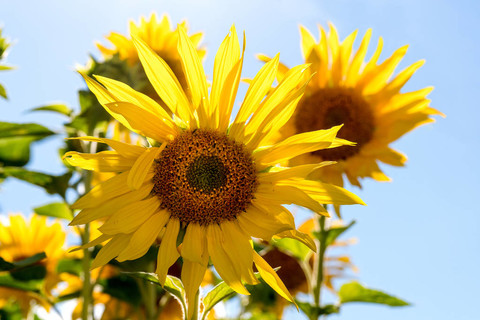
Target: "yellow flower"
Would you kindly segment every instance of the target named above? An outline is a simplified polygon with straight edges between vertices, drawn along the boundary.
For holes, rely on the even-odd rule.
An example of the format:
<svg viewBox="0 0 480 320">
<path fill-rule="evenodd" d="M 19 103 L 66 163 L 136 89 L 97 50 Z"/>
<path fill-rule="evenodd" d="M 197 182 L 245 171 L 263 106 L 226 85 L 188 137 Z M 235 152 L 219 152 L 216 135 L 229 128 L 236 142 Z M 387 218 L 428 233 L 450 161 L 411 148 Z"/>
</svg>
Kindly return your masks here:
<svg viewBox="0 0 480 320">
<path fill-rule="evenodd" d="M 243 56 L 234 27 L 221 45 L 215 58 L 212 87 L 209 96 L 206 78 L 197 51 L 181 25 L 178 29 L 178 48 L 190 91 L 189 96 L 184 92 L 168 65 L 140 39 L 133 37 L 140 59 L 148 77 L 160 97 L 170 109 L 174 119 L 153 100 L 122 83 L 96 75 L 97 80 L 84 76 L 89 87 L 110 114 L 129 129 L 150 139 L 152 146 L 142 147 L 104 138 L 82 137 L 77 139 L 106 143 L 115 150 L 91 154 L 68 152 L 63 158 L 70 164 L 88 170 L 122 173 L 98 185 L 76 202 L 72 207 L 83 210 L 74 218 L 71 225 L 83 224 L 107 216 L 106 222 L 98 229 L 104 234 L 86 246 L 92 246 L 109 239 L 93 261 L 92 269 L 105 264 L 114 258 L 121 261 L 139 258 L 145 254 L 158 235 L 162 235 L 156 270 L 160 283 L 164 283 L 169 268 L 180 256 L 184 259 L 181 277 L 186 289 L 187 300 L 192 302 L 202 280 L 210 258 L 217 271 L 226 283 L 239 293 L 249 294 L 243 283 L 254 284 L 259 283 L 253 273 L 253 262 L 265 281 L 282 296 L 292 302 L 292 297 L 272 268 L 254 251 L 250 242 L 252 236 L 267 239 L 281 232 L 283 236 L 298 238 L 314 249 L 313 241 L 295 230 L 293 216 L 282 204 L 295 204 L 306 207 L 321 214 L 328 215 L 321 203 L 350 204 L 363 203 L 358 197 L 339 187 L 303 179 L 314 169 L 326 163 L 268 170 L 276 164 L 301 154 L 348 143 L 335 137 L 339 127 L 296 135 L 270 146 L 264 143 L 288 120 L 301 96 L 308 80 L 304 80 L 305 65 L 293 68 L 275 90 L 270 90 L 277 71 L 279 60 L 278 56 L 260 70 L 247 91 L 244 101 L 233 123 L 229 124 L 243 63 Z"/>
<path fill-rule="evenodd" d="M 183 88 L 187 88 L 184 74 L 182 69 L 180 56 L 177 49 L 178 33 L 172 29 L 170 20 L 167 15 L 163 15 L 159 22 L 155 13 L 152 13 L 148 22 L 143 16 L 138 26 L 134 21 L 130 21 L 129 28 L 129 33 L 134 37 L 141 39 L 167 63 L 181 83 Z M 125 36 L 115 32 L 111 32 L 109 36 L 105 37 L 114 45 L 112 49 L 106 47 L 97 42 L 97 46 L 106 60 L 118 54 L 120 59 L 127 61 L 131 67 L 139 62 L 139 58 L 133 41 Z M 203 37 L 203 33 L 199 32 L 189 36 L 194 45 L 200 58 L 203 59 L 206 53 L 205 49 L 198 47 Z M 186 22 L 182 22 L 180 25 L 186 28 Z"/>
<path fill-rule="evenodd" d="M 10 225 L 0 225 L 0 256 L 5 260 L 9 262 L 16 262 L 25 259 L 41 252 L 45 252 L 47 258 L 38 262 L 40 266 L 45 268 L 46 273 L 43 291 L 47 296 L 51 295 L 51 291 L 58 283 L 60 279 L 56 272 L 56 267 L 59 260 L 63 257 L 65 252 L 63 246 L 66 236 L 59 223 L 55 223 L 49 226 L 47 225 L 46 218 L 33 215 L 27 225 L 24 215 L 12 215 L 9 217 Z M 30 301 L 42 304 L 48 308 L 47 300 L 36 294 L 20 290 L 4 288 L 0 288 L 0 301 L 6 301 L 9 294 L 14 300 L 19 301 L 24 313 L 29 311 Z"/>
<path fill-rule="evenodd" d="M 388 146 L 389 144 L 420 125 L 434 121 L 430 115 L 444 115 L 428 105 L 430 101 L 425 97 L 432 91 L 430 87 L 411 92 L 401 93 L 400 91 L 416 70 L 424 64 L 423 60 L 417 62 L 404 69 L 391 79 L 393 73 L 407 51 L 407 46 L 401 47 L 382 63 L 376 64 L 382 50 L 383 41 L 381 37 L 375 52 L 368 62 L 364 62 L 371 35 L 370 28 L 366 33 L 357 51 L 353 53 L 353 43 L 358 31 L 353 32 L 340 44 L 335 26 L 331 25 L 328 36 L 323 28 L 319 27 L 321 36 L 318 43 L 307 29 L 301 27 L 301 44 L 305 61 L 312 64 L 309 72 L 314 75 L 307 88 L 304 96 L 294 114 L 281 132 L 281 137 L 287 137 L 293 134 L 331 127 L 335 125 L 344 124 L 337 136 L 358 143 L 355 147 L 349 146 L 307 153 L 294 159 L 291 164 L 313 163 L 323 161 L 337 161 L 337 164 L 319 169 L 312 177 L 343 186 L 343 173 L 351 183 L 360 187 L 359 178 L 370 177 L 378 181 L 387 181 L 391 180 L 379 168 L 377 161 L 396 166 L 403 166 L 406 160 L 406 156 Z M 284 65 L 280 65 L 278 79 L 281 80 L 289 69 Z M 269 61 L 268 57 L 259 54 L 260 60 Z"/>
</svg>

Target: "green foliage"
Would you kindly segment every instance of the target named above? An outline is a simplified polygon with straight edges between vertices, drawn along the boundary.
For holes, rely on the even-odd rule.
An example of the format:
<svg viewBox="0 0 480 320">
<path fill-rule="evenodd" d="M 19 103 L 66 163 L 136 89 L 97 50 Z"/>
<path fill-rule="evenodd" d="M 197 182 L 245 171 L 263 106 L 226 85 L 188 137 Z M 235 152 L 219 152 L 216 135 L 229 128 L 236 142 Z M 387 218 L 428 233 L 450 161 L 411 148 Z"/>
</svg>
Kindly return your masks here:
<svg viewBox="0 0 480 320">
<path fill-rule="evenodd" d="M 337 227 L 333 227 L 324 231 L 323 237 L 321 233 L 319 232 L 313 232 L 314 236 L 322 242 L 322 238 L 326 239 L 325 240 L 325 247 L 327 247 L 334 243 L 337 238 L 350 228 L 357 222 L 353 221 L 351 223 L 345 226 Z"/>
<path fill-rule="evenodd" d="M 0 122 L 0 165 L 7 166 L 22 166 L 28 163 L 30 156 L 30 146 L 32 142 L 40 140 L 55 134 L 55 133 L 43 126 L 33 123 L 20 124 L 4 122 Z"/>
<path fill-rule="evenodd" d="M 304 261 L 307 257 L 312 251 L 305 245 L 297 240 L 289 238 L 284 238 L 273 242 L 274 246 L 279 248 L 288 252 L 296 258 L 300 260 L 300 261 Z"/>
<path fill-rule="evenodd" d="M 120 300 L 127 302 L 132 305 L 137 306 L 141 305 L 141 294 L 137 282 L 133 278 L 123 274 L 100 281 L 100 283 L 103 287 L 103 292 L 108 294 Z"/>
<path fill-rule="evenodd" d="M 34 212 L 39 215 L 65 219 L 67 220 L 71 220 L 73 218 L 73 214 L 69 206 L 64 202 L 55 202 L 53 203 L 48 204 L 38 207 L 34 208 Z"/>
<path fill-rule="evenodd" d="M 80 276 L 83 270 L 82 263 L 83 262 L 79 259 L 63 259 L 59 261 L 57 265 L 56 271 L 58 274 L 63 273 L 68 273 L 73 275 Z"/>
<path fill-rule="evenodd" d="M 9 274 L 3 274 L 1 275 L 0 276 L 0 287 L 7 287 L 21 290 L 35 292 L 40 294 L 41 290 L 42 281 L 37 279 L 31 280 L 20 281 L 16 279 Z"/>
<path fill-rule="evenodd" d="M 348 283 L 344 284 L 340 289 L 338 293 L 341 303 L 357 302 L 361 302 L 381 304 L 392 306 L 408 306 L 408 303 L 400 299 L 388 294 L 381 291 L 367 288 L 355 281 Z"/>
<path fill-rule="evenodd" d="M 201 319 L 205 319 L 208 314 L 213 307 L 221 301 L 234 296 L 237 293 L 233 289 L 224 282 L 222 282 L 217 285 L 210 291 L 206 295 L 203 299 L 204 310 Z"/>
<path fill-rule="evenodd" d="M 52 194 L 58 194 L 64 198 L 66 191 L 68 187 L 68 183 L 73 173 L 69 172 L 62 175 L 56 176 L 38 172 L 26 170 L 26 169 L 15 167 L 0 167 L 0 179 L 4 179 L 8 177 L 13 177 L 43 188 L 47 193 Z"/>
<path fill-rule="evenodd" d="M 57 113 L 67 116 L 70 116 L 73 112 L 69 107 L 64 104 L 50 104 L 52 105 L 47 105 L 38 107 L 30 110 L 32 112 L 41 111 L 45 111 Z"/>
<path fill-rule="evenodd" d="M 15 303 L 10 303 L 3 306 L 3 307 L 0 311 L 0 319 L 3 320 L 20 320 L 24 319 L 19 305 Z"/>
<path fill-rule="evenodd" d="M 326 305 L 322 307 L 317 307 L 311 303 L 298 301 L 299 300 L 295 300 L 298 306 L 302 311 L 305 314 L 309 316 L 313 316 L 316 318 L 322 315 L 327 315 L 335 313 L 339 313 L 339 306 L 331 305 Z"/>
<path fill-rule="evenodd" d="M 19 261 L 13 262 L 8 262 L 1 258 L 0 259 L 0 271 L 8 271 L 13 279 L 21 281 L 40 280 L 45 278 L 47 272 L 45 266 L 39 263 L 42 260 L 46 258 L 45 252 L 41 252 L 25 259 Z"/>
</svg>

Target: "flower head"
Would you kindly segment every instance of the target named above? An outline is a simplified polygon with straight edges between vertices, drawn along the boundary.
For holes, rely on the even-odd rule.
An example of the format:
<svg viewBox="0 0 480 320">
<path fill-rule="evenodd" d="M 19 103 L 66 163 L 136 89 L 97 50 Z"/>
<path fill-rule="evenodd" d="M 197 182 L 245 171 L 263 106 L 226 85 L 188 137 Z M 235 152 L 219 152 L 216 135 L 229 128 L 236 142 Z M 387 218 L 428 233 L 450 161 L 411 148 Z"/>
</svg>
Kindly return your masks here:
<svg viewBox="0 0 480 320">
<path fill-rule="evenodd" d="M 33 273 L 40 278 L 45 279 L 42 290 L 45 295 L 50 296 L 53 288 L 61 281 L 56 271 L 57 263 L 65 255 L 65 250 L 62 248 L 65 241 L 66 235 L 59 223 L 55 223 L 51 225 L 47 225 L 46 218 L 33 215 L 27 224 L 23 215 L 11 215 L 9 218 L 9 225 L 0 224 L 0 255 L 5 261 L 12 262 L 17 262 L 23 260 L 41 252 L 45 252 L 46 258 L 40 261 L 24 270 L 13 271 L 11 274 L 12 277 L 21 281 L 26 277 L 31 277 Z M 30 307 L 30 301 L 48 308 L 48 304 L 45 298 L 35 293 L 16 289 L 4 288 L 0 288 L 0 305 L 11 299 L 19 302 L 23 312 L 27 313 Z"/>
<path fill-rule="evenodd" d="M 321 36 L 318 43 L 307 29 L 301 26 L 302 48 L 305 61 L 312 64 L 308 72 L 315 73 L 309 83 L 304 95 L 295 112 L 281 132 L 281 138 L 293 134 L 328 128 L 337 125 L 344 124 L 337 136 L 357 143 L 355 146 L 343 146 L 338 148 L 321 150 L 304 154 L 292 160 L 291 164 L 314 163 L 324 161 L 336 161 L 337 164 L 319 169 L 311 176 L 342 186 L 344 173 L 352 184 L 360 186 L 359 178 L 370 177 L 379 181 L 387 181 L 391 180 L 379 168 L 377 160 L 395 166 L 403 166 L 406 160 L 406 156 L 391 148 L 389 144 L 420 125 L 434 121 L 430 116 L 443 114 L 428 106 L 430 101 L 425 97 L 432 91 L 431 87 L 405 93 L 399 92 L 418 68 L 424 64 L 423 60 L 416 62 L 399 73 L 391 80 L 393 73 L 407 51 L 407 46 L 401 47 L 382 63 L 377 63 L 382 49 L 383 41 L 381 37 L 375 52 L 368 62 L 364 62 L 371 35 L 370 28 L 366 33 L 357 51 L 353 53 L 353 45 L 357 32 L 353 32 L 340 44 L 337 32 L 334 26 L 330 24 L 330 31 L 328 36 L 323 28 L 319 27 Z M 278 76 L 280 81 L 289 69 L 282 64 Z M 259 54 L 260 60 L 269 61 L 268 57 Z"/>
<path fill-rule="evenodd" d="M 213 81 L 209 95 L 205 74 L 195 47 L 182 26 L 178 26 L 178 44 L 182 65 L 190 91 L 186 94 L 167 63 L 141 40 L 132 36 L 141 62 L 151 83 L 170 111 L 173 117 L 153 100 L 117 81 L 98 76 L 94 79 L 84 76 L 88 86 L 111 115 L 129 129 L 148 138 L 152 145 L 145 147 L 126 144 L 114 140 L 83 136 L 79 139 L 106 143 L 115 150 L 89 154 L 69 152 L 63 157 L 71 164 L 88 170 L 118 172 L 116 176 L 98 185 L 76 202 L 73 207 L 82 210 L 70 224 L 76 225 L 107 217 L 106 222 L 98 229 L 104 234 L 91 242 L 89 247 L 109 239 L 93 261 L 93 268 L 103 265 L 115 258 L 119 261 L 135 259 L 145 254 L 157 237 L 161 236 L 156 272 L 161 283 L 165 281 L 168 268 L 181 256 L 183 260 L 181 276 L 185 286 L 188 301 L 192 301 L 202 280 L 210 258 L 222 279 L 238 293 L 249 294 L 244 285 L 259 283 L 252 271 L 254 263 L 265 281 L 286 299 L 293 301 L 290 294 L 273 269 L 253 249 L 250 242 L 251 237 L 269 239 L 274 235 L 284 232 L 284 236 L 297 238 L 314 248 L 313 241 L 295 230 L 293 215 L 282 205 L 295 203 L 327 216 L 322 203 L 348 204 L 363 203 L 358 197 L 341 188 L 315 181 L 303 180 L 312 170 L 324 164 L 309 165 L 287 168 L 274 165 L 304 153 L 349 143 L 334 136 L 340 127 L 295 135 L 273 145 L 267 144 L 271 137 L 289 118 L 302 94 L 308 80 L 304 76 L 307 65 L 294 67 L 274 91 L 270 90 L 279 64 L 279 56 L 263 67 L 252 82 L 233 123 L 229 124 L 243 63 L 243 56 L 234 27 L 221 45 L 215 59 Z"/>
</svg>

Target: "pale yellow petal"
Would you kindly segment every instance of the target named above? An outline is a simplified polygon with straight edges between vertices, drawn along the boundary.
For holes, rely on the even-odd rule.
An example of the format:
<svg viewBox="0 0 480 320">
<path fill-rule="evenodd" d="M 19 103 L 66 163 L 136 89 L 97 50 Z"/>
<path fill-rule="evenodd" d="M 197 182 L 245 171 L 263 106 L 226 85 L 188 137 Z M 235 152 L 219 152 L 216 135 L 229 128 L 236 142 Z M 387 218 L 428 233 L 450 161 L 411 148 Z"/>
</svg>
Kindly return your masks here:
<svg viewBox="0 0 480 320">
<path fill-rule="evenodd" d="M 203 279 L 207 268 L 208 263 L 200 263 L 191 261 L 187 259 L 184 259 L 181 274 L 181 278 L 185 288 L 186 293 L 187 305 L 187 319 L 191 319 L 196 306 L 193 305 L 197 302 L 195 298 Z M 205 261 L 208 262 L 208 259 Z"/>
<path fill-rule="evenodd" d="M 181 252 L 182 256 L 191 261 L 200 263 L 203 259 L 202 258 L 206 248 L 206 233 L 205 227 L 199 224 L 195 223 L 190 223 L 187 227 L 185 235 L 182 244 L 182 248 Z"/>
<path fill-rule="evenodd" d="M 132 190 L 136 190 L 140 188 L 147 178 L 149 171 L 152 171 L 152 166 L 154 161 L 166 146 L 165 142 L 160 148 L 150 148 L 146 149 L 144 153 L 140 156 L 138 158 L 132 167 L 129 173 L 127 180 L 127 184 Z"/>
<path fill-rule="evenodd" d="M 316 44 L 315 38 L 313 36 L 304 26 L 301 25 L 299 26 L 301 38 L 301 46 L 302 54 L 305 60 L 309 56 L 312 49 Z"/>
<path fill-rule="evenodd" d="M 296 228 L 295 227 L 292 217 L 288 217 L 289 211 L 277 204 L 278 205 L 271 205 L 266 209 L 253 205 L 248 208 L 246 212 L 239 214 L 237 218 L 239 225 L 246 234 L 250 236 L 267 240 L 270 240 L 272 236 L 278 233 Z"/>
<path fill-rule="evenodd" d="M 115 140 L 104 138 L 99 138 L 91 136 L 82 136 L 84 137 L 79 137 L 67 138 L 73 140 L 80 140 L 94 142 L 104 143 L 108 145 L 113 149 L 119 154 L 124 157 L 129 158 L 138 158 L 146 149 L 145 147 L 137 146 Z"/>
<path fill-rule="evenodd" d="M 287 230 L 275 235 L 274 238 L 289 238 L 297 240 L 304 244 L 314 252 L 316 252 L 316 245 L 314 241 L 309 235 L 299 231 L 295 229 L 291 230 Z"/>
</svg>

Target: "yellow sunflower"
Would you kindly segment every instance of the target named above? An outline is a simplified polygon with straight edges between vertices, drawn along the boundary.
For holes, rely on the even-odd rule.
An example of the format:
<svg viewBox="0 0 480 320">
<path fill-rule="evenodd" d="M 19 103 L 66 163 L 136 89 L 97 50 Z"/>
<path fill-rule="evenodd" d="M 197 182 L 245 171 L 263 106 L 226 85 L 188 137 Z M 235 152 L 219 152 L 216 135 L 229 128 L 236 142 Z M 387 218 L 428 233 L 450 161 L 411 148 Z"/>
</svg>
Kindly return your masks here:
<svg viewBox="0 0 480 320">
<path fill-rule="evenodd" d="M 343 173 L 352 184 L 361 187 L 359 178 L 370 177 L 378 181 L 387 181 L 391 180 L 379 168 L 377 161 L 396 166 L 403 166 L 407 159 L 405 155 L 389 147 L 389 144 L 420 125 L 434 121 L 430 115 L 444 115 L 428 105 L 430 101 L 425 97 L 432 91 L 432 87 L 404 93 L 400 92 L 402 88 L 418 68 L 424 64 L 423 59 L 409 66 L 392 78 L 393 73 L 405 54 L 408 46 L 401 47 L 382 63 L 377 63 L 382 49 L 383 41 L 380 37 L 376 50 L 368 62 L 364 62 L 371 36 L 371 29 L 367 31 L 357 51 L 353 53 L 353 44 L 358 31 L 353 32 L 340 44 L 336 28 L 331 23 L 328 36 L 323 28 L 319 26 L 321 36 L 318 43 L 307 29 L 300 27 L 302 52 L 306 62 L 313 64 L 308 73 L 314 74 L 295 112 L 281 132 L 280 137 L 287 137 L 293 134 L 328 128 L 344 123 L 337 136 L 357 143 L 355 147 L 349 146 L 306 153 L 292 160 L 291 164 L 315 163 L 322 161 L 337 161 L 337 164 L 319 169 L 312 176 L 343 187 Z M 282 80 L 289 68 L 280 64 L 278 79 Z M 264 55 L 257 56 L 265 62 L 272 59 Z"/>
<path fill-rule="evenodd" d="M 150 81 L 160 97 L 170 109 L 173 118 L 153 100 L 122 83 L 104 77 L 96 76 L 97 81 L 84 75 L 88 86 L 109 113 L 129 129 L 149 139 L 151 146 L 147 147 L 132 145 L 109 139 L 83 136 L 77 139 L 106 143 L 115 150 L 91 154 L 68 152 L 63 158 L 70 164 L 87 170 L 117 172 L 116 176 L 98 185 L 74 203 L 73 208 L 82 210 L 70 224 L 77 225 L 106 217 L 106 222 L 99 229 L 103 234 L 86 246 L 93 246 L 109 239 L 93 261 L 92 269 L 103 265 L 115 258 L 119 261 L 135 259 L 145 254 L 159 234 L 163 235 L 159 248 L 156 272 L 160 283 L 164 284 L 169 267 L 181 256 L 183 260 L 181 277 L 186 289 L 187 301 L 192 302 L 201 283 L 210 258 L 218 273 L 228 285 L 241 294 L 249 294 L 244 285 L 259 283 L 252 271 L 254 263 L 264 280 L 282 296 L 292 302 L 292 297 L 273 269 L 253 249 L 250 242 L 252 236 L 267 239 L 283 231 L 290 231 L 283 235 L 298 238 L 314 249 L 313 240 L 296 231 L 293 216 L 282 204 L 295 204 L 306 207 L 321 214 L 328 215 L 321 203 L 350 204 L 363 203 L 357 196 L 339 187 L 304 179 L 313 169 L 329 163 L 270 169 L 276 164 L 306 152 L 343 145 L 350 143 L 335 137 L 340 127 L 295 135 L 273 145 L 264 144 L 289 118 L 302 94 L 307 82 L 304 73 L 308 65 L 294 67 L 274 90 L 270 90 L 278 69 L 279 57 L 266 64 L 255 77 L 233 122 L 229 124 L 243 64 L 243 53 L 234 26 L 221 45 L 215 58 L 212 87 L 209 95 L 205 74 L 193 42 L 187 35 L 183 26 L 178 27 L 178 48 L 183 68 L 191 93 L 187 96 L 167 63 L 140 39 L 132 36 L 142 64 Z"/>
<path fill-rule="evenodd" d="M 38 262 L 38 265 L 44 268 L 45 272 L 44 293 L 50 297 L 52 289 L 59 283 L 60 279 L 56 272 L 56 267 L 58 262 L 65 254 L 63 247 L 65 241 L 66 235 L 59 223 L 53 223 L 51 226 L 47 225 L 46 218 L 33 215 L 27 225 L 24 215 L 11 215 L 9 218 L 9 225 L 0 224 L 0 256 L 5 260 L 11 262 L 16 262 L 25 259 L 41 252 L 45 252 L 47 258 Z M 48 308 L 46 300 L 40 296 L 31 292 L 6 288 L 0 288 L 0 301 L 5 302 L 9 294 L 14 300 L 19 301 L 24 312 L 28 312 L 30 301 L 38 303 Z"/>
<path fill-rule="evenodd" d="M 129 28 L 129 33 L 134 37 L 141 39 L 167 63 L 179 80 L 183 88 L 186 88 L 186 80 L 182 69 L 180 56 L 177 49 L 178 35 L 177 31 L 172 29 L 170 20 L 168 16 L 164 14 L 159 21 L 156 14 L 152 13 L 148 21 L 145 17 L 141 17 L 139 26 L 134 21 L 130 21 Z M 140 61 L 133 40 L 121 34 L 112 31 L 106 38 L 114 47 L 110 49 L 99 43 L 96 44 L 106 60 L 117 54 L 121 60 L 126 60 L 131 68 Z M 198 47 L 203 37 L 203 33 L 199 32 L 190 36 L 190 39 L 194 45 L 201 60 L 205 57 L 206 50 Z M 180 25 L 186 29 L 186 22 L 184 21 Z"/>
</svg>

